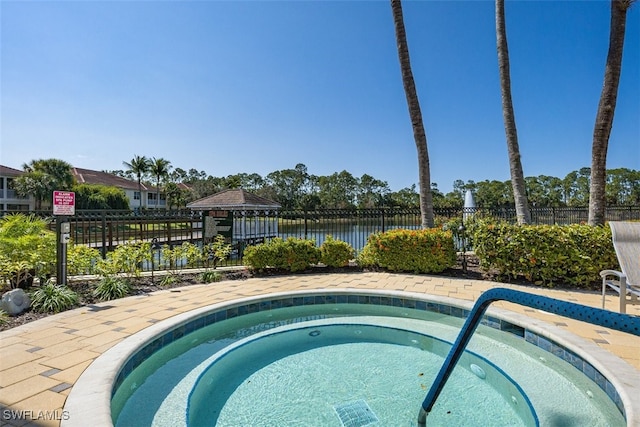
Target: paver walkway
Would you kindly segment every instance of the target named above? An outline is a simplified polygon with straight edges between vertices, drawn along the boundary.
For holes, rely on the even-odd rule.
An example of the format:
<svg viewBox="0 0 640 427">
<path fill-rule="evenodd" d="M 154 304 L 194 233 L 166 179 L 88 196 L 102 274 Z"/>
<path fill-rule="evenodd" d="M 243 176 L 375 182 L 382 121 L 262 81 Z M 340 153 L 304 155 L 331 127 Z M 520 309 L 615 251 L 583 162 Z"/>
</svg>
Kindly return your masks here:
<svg viewBox="0 0 640 427">
<path fill-rule="evenodd" d="M 52 316 L 0 333 L 0 425 L 13 426 L 58 426 L 62 417 L 66 416 L 62 409 L 66 398 L 74 384 L 88 365 L 101 354 L 125 338 L 156 322 L 193 309 L 239 298 L 284 291 L 331 288 L 376 289 L 425 293 L 471 301 L 475 301 L 483 291 L 498 286 L 520 290 L 595 307 L 601 307 L 600 293 L 542 289 L 480 281 L 431 276 L 366 272 L 339 274 L 306 274 L 221 282 L 215 284 L 191 286 L 170 291 L 162 291 L 144 296 L 136 296 L 77 309 Z M 640 372 L 640 337 L 615 331 L 504 302 L 499 302 L 492 305 L 544 321 L 567 330 L 592 342 L 625 360 Z M 607 309 L 617 310 L 617 297 L 608 296 Z M 628 306 L 628 313 L 640 316 L 640 305 Z M 30 420 L 20 421 L 13 419 L 19 414 Z"/>
</svg>

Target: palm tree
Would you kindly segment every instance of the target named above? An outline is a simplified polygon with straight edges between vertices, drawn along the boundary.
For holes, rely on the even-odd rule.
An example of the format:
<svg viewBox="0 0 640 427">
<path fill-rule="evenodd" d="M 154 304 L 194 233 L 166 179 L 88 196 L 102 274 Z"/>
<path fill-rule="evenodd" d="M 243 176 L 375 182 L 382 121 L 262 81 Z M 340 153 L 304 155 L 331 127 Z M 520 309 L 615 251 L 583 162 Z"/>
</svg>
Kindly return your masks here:
<svg viewBox="0 0 640 427">
<path fill-rule="evenodd" d="M 635 0 L 611 0 L 611 14 L 609 46 L 605 69 L 604 80 L 595 123 L 592 146 L 592 159 L 590 179 L 589 204 L 588 224 L 593 226 L 604 224 L 606 200 L 605 186 L 606 182 L 606 161 L 609 139 L 612 127 L 621 71 L 623 48 L 625 35 L 627 11 Z"/>
<path fill-rule="evenodd" d="M 137 177 L 140 208 L 142 208 L 142 193 L 141 189 L 142 185 L 141 181 L 143 176 L 149 171 L 150 164 L 148 159 L 144 156 L 134 155 L 133 159 L 129 162 L 123 162 L 123 165 L 129 169 Z"/>
<path fill-rule="evenodd" d="M 527 224 L 531 222 L 530 212 L 527 199 L 524 175 L 522 167 L 513 107 L 511 94 L 510 79 L 510 70 L 506 31 L 504 7 L 504 0 L 496 0 L 496 30 L 498 61 L 499 66 L 503 115 L 510 168 L 511 181 L 514 198 L 517 220 L 519 224 Z"/>
<path fill-rule="evenodd" d="M 160 192 L 160 183 L 161 179 L 167 177 L 171 168 L 171 164 L 168 160 L 161 158 L 157 158 L 153 157 L 149 163 L 149 170 L 151 174 L 153 174 L 156 179 L 156 207 L 159 208 L 159 204 L 160 200 L 159 198 Z"/>
<path fill-rule="evenodd" d="M 401 0 L 391 0 L 391 4 L 393 15 L 399 59 L 404 89 L 406 97 L 416 145 L 418 154 L 419 184 L 420 188 L 419 192 L 420 198 L 421 220 L 422 228 L 429 228 L 434 226 L 434 216 L 430 177 L 430 169 L 426 135 L 425 133 L 421 111 L 411 67 L 402 10 Z"/>
<path fill-rule="evenodd" d="M 72 171 L 73 167 L 68 163 L 59 159 L 38 159 L 22 165 L 25 174 L 15 179 L 16 191 L 23 196 L 33 195 L 36 202 L 36 209 L 41 209 L 42 201 L 46 200 L 51 201 L 53 191 L 58 190 L 70 190 L 75 182 Z"/>
<path fill-rule="evenodd" d="M 39 170 L 31 170 L 33 171 L 28 171 L 14 180 L 14 187 L 17 193 L 21 196 L 26 197 L 30 195 L 34 197 L 35 201 L 35 210 L 42 210 L 42 201 L 48 199 L 56 188 L 51 176 Z"/>
</svg>

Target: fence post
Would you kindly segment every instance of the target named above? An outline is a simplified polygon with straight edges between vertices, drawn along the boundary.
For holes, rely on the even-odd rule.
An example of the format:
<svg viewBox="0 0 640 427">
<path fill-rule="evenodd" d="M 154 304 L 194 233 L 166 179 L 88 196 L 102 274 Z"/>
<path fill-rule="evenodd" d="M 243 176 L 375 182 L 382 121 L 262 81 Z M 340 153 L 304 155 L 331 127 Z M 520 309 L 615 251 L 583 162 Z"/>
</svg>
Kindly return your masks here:
<svg viewBox="0 0 640 427">
<path fill-rule="evenodd" d="M 381 222 L 382 232 L 385 232 L 385 209 L 383 206 L 381 209 Z"/>
<path fill-rule="evenodd" d="M 102 241 L 101 254 L 103 259 L 106 259 L 106 242 L 107 238 L 106 229 L 107 225 L 106 218 L 106 211 L 104 210 L 102 211 L 101 212 L 101 237 Z"/>
<path fill-rule="evenodd" d="M 306 207 L 303 212 L 304 222 L 304 239 L 307 239 L 308 237 L 308 227 L 307 216 L 307 212 Z"/>
</svg>

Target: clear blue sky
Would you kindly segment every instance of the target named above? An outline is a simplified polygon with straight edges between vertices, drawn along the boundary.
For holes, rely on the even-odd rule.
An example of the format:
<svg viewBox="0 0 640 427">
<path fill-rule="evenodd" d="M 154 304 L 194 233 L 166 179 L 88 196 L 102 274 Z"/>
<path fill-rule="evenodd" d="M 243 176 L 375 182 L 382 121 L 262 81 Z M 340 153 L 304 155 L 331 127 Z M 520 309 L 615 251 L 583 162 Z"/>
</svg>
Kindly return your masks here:
<svg viewBox="0 0 640 427">
<path fill-rule="evenodd" d="M 75 166 L 98 170 L 124 169 L 122 163 L 137 155 L 166 158 L 175 167 L 199 169 L 217 177 L 244 172 L 263 175 L 304 162 L 310 174 L 327 175 L 345 170 L 358 177 L 366 173 L 388 182 L 393 191 L 418 183 L 416 151 L 401 80 L 389 1 L 0 1 L 1 30 L 1 121 L 0 164 L 17 168 L 35 158 L 61 158 Z M 525 176 L 549 175 L 563 178 L 568 172 L 590 166 L 592 135 L 608 46 L 610 11 L 607 1 L 506 1 L 506 12 L 514 107 Z M 403 5 L 411 60 L 426 127 L 432 179 L 444 193 L 451 190 L 454 180 L 510 179 L 501 107 L 496 51 L 494 1 L 405 1 Z M 634 4 L 628 15 L 622 75 L 607 167 L 640 169 L 640 4 Z"/>
</svg>

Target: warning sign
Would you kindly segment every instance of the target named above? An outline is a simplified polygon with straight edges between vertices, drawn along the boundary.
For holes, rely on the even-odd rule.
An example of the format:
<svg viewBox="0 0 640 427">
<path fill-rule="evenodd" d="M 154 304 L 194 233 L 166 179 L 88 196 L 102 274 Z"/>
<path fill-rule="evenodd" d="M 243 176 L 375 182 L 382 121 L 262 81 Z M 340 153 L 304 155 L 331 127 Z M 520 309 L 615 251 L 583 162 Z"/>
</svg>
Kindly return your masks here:
<svg viewBox="0 0 640 427">
<path fill-rule="evenodd" d="M 75 192 L 59 191 L 53 191 L 53 215 L 67 216 L 71 216 L 75 215 Z"/>
</svg>

